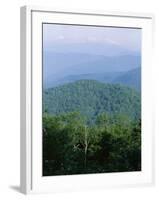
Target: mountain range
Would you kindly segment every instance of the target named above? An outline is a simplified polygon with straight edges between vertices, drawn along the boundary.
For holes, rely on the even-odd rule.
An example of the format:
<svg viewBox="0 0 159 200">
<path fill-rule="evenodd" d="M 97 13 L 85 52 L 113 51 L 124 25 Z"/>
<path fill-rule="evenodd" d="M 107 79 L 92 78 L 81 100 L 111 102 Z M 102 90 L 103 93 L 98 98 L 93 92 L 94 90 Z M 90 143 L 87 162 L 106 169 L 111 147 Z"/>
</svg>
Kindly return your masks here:
<svg viewBox="0 0 159 200">
<path fill-rule="evenodd" d="M 141 55 L 139 49 L 137 48 L 134 50 L 114 41 L 105 37 L 102 43 L 99 37 L 98 41 L 93 39 L 89 36 L 89 40 L 81 40 L 82 42 L 77 41 L 72 38 L 71 41 L 63 40 L 54 43 L 53 45 L 49 44 L 43 43 L 43 84 L 44 88 L 49 88 L 53 87 L 78 80 L 87 79 L 95 80 L 106 83 L 122 83 L 120 84 L 131 86 L 135 88 L 140 89 L 141 75 Z"/>
<path fill-rule="evenodd" d="M 107 83 L 113 83 L 111 84 L 119 83 L 119 84 L 128 86 L 136 89 L 140 91 L 141 89 L 141 68 L 140 67 L 124 72 L 113 72 L 97 73 L 93 73 L 74 75 L 69 75 L 59 79 L 52 81 L 48 82 L 51 84 L 45 85 L 46 88 L 53 87 L 54 87 L 68 83 L 74 82 L 78 80 L 96 80 L 100 82 Z"/>
</svg>

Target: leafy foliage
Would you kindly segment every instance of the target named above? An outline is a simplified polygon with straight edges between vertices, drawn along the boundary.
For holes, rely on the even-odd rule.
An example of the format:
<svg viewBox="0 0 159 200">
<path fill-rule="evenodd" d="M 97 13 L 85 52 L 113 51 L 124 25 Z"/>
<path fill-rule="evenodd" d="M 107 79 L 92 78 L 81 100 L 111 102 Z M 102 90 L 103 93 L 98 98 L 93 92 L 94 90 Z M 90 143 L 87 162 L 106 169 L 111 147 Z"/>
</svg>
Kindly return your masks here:
<svg viewBox="0 0 159 200">
<path fill-rule="evenodd" d="M 67 113 L 71 112 L 78 111 L 83 115 L 87 117 L 89 123 L 93 123 L 98 115 L 104 112 L 106 112 L 113 115 L 118 114 L 122 114 L 130 116 L 131 119 L 136 119 L 140 118 L 140 94 L 134 89 L 117 84 L 107 84 L 101 83 L 97 81 L 91 80 L 81 80 L 73 83 L 65 84 L 65 85 L 45 90 L 43 95 L 44 103 L 44 111 L 46 111 L 50 114 L 55 115 L 63 113 Z"/>
<path fill-rule="evenodd" d="M 67 84 L 50 89 L 45 90 L 43 96 L 44 103 L 43 108 L 43 176 L 58 175 L 96 173 L 132 171 L 141 171 L 141 116 L 140 93 L 133 89 L 117 84 L 106 84 L 91 80 L 82 80 Z"/>
<path fill-rule="evenodd" d="M 117 172 L 126 171 L 137 171 L 141 170 L 141 124 L 140 120 L 133 122 L 128 117 L 124 116 L 125 121 L 121 124 L 121 115 L 116 118 L 116 123 L 112 122 L 112 117 L 105 113 L 98 116 L 94 124 L 88 126 L 86 120 L 80 113 L 76 112 L 55 116 L 51 116 L 45 113 L 43 117 L 43 176 L 56 175 L 78 174 L 91 173 Z"/>
</svg>

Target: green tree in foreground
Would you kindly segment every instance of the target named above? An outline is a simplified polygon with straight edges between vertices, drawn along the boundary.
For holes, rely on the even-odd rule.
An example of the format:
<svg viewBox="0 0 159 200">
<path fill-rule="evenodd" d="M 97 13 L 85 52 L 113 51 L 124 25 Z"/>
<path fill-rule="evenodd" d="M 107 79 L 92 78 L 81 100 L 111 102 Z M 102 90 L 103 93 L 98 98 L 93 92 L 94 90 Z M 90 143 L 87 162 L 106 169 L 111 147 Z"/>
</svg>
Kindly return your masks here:
<svg viewBox="0 0 159 200">
<path fill-rule="evenodd" d="M 74 174 L 95 173 L 113 172 L 128 171 L 137 171 L 141 170 L 141 121 L 137 120 L 133 121 L 126 116 L 119 114 L 121 115 L 112 116 L 106 113 L 98 115 L 95 123 L 91 125 L 87 123 L 87 119 L 78 112 L 70 112 L 72 113 L 63 114 L 55 116 L 51 116 L 46 113 L 43 116 L 43 176 L 54 175 Z"/>
</svg>

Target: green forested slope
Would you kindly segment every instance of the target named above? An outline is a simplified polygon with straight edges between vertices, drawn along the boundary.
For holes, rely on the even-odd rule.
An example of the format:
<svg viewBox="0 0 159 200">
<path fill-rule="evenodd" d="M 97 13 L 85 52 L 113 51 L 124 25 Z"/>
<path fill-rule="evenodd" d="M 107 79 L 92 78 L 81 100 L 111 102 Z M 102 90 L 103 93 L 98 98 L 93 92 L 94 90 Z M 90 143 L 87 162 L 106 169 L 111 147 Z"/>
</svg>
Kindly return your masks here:
<svg viewBox="0 0 159 200">
<path fill-rule="evenodd" d="M 67 84 L 50 89 L 45 90 L 43 94 L 43 166 L 43 176 L 58 175 L 82 174 L 95 173 L 137 171 L 141 171 L 141 121 L 140 114 L 141 110 L 140 103 L 140 93 L 131 88 L 116 84 L 106 84 L 91 80 L 82 80 Z"/>
<path fill-rule="evenodd" d="M 87 116 L 89 121 L 94 121 L 99 114 L 106 112 L 110 114 L 119 114 L 126 115 L 133 119 L 137 119 L 140 118 L 140 93 L 131 88 L 127 87 L 117 84 L 107 84 L 92 80 L 81 80 L 73 83 L 69 83 L 64 85 L 45 90 L 43 94 L 43 111 L 53 115 L 58 114 L 67 113 L 77 111 L 83 115 Z"/>
</svg>

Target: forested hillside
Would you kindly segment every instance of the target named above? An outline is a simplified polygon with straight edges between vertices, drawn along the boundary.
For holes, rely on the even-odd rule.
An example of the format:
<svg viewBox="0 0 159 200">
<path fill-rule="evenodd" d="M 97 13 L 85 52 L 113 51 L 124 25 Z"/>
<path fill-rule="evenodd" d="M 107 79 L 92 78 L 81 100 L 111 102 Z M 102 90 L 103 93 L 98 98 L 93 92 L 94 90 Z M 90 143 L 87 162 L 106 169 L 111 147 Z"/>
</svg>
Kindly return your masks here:
<svg viewBox="0 0 159 200">
<path fill-rule="evenodd" d="M 140 93 L 131 88 L 126 87 L 118 84 L 107 84 L 101 83 L 97 81 L 91 80 L 81 80 L 73 83 L 66 84 L 62 86 L 60 86 L 50 89 L 45 90 L 43 96 L 43 100 L 44 105 L 43 106 L 44 112 L 54 115 L 72 112 L 77 111 L 81 113 L 82 115 L 86 116 L 89 122 L 94 121 L 99 114 L 106 112 L 112 115 L 117 114 L 127 115 L 132 119 L 136 119 L 140 118 Z"/>
<path fill-rule="evenodd" d="M 114 172 L 135 171 L 141 171 L 141 118 L 140 93 L 131 88 L 116 84 L 106 84 L 91 80 L 82 80 L 45 90 L 43 94 L 43 176 L 58 175 L 62 175 L 96 173 Z"/>
<path fill-rule="evenodd" d="M 141 127 L 142 123 L 141 114 L 141 93 L 142 45 L 142 30 L 129 27 L 125 28 L 121 27 L 91 26 L 60 24 L 48 24 L 44 23 L 42 30 L 42 58 L 43 62 L 42 79 L 42 113 L 43 143 L 42 154 L 43 167 L 43 176 L 67 175 L 76 174 L 103 173 L 118 172 L 141 171 Z"/>
</svg>

